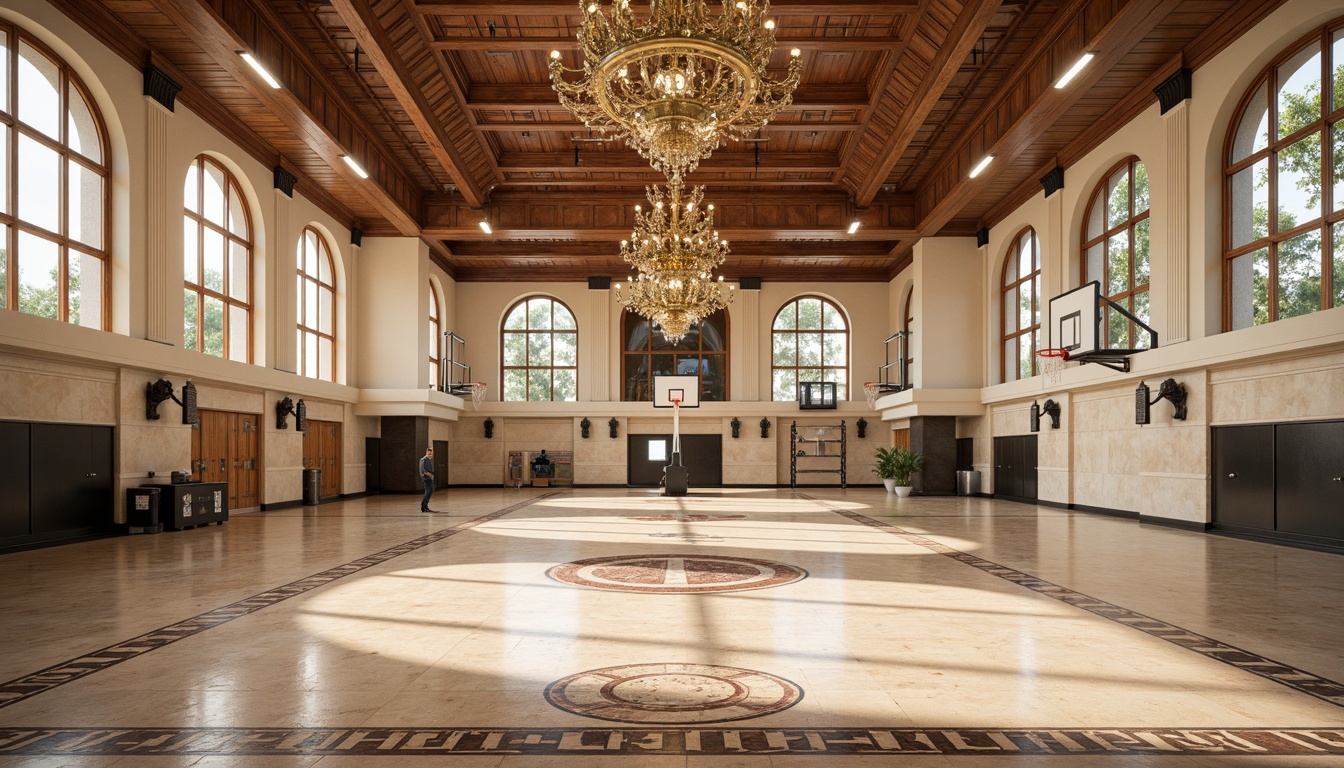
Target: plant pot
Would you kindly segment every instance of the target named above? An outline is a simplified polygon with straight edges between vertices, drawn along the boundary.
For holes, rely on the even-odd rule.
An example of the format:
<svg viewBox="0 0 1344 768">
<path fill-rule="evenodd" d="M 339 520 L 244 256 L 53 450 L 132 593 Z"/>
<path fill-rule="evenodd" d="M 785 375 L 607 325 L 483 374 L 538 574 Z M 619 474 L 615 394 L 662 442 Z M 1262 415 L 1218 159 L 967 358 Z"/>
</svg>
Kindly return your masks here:
<svg viewBox="0 0 1344 768">
<path fill-rule="evenodd" d="M 903 498 L 908 497 L 912 491 L 912 486 L 895 486 L 894 491 L 898 497 Z"/>
<path fill-rule="evenodd" d="M 882 478 L 882 480 L 887 492 L 890 493 L 894 492 L 896 487 L 894 478 Z"/>
</svg>

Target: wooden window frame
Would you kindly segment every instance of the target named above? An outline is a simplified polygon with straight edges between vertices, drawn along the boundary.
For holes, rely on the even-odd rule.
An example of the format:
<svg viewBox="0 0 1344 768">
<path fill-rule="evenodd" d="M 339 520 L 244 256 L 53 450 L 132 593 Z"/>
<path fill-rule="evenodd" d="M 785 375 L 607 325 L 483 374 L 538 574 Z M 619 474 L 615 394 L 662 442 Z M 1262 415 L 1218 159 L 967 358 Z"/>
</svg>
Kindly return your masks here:
<svg viewBox="0 0 1344 768">
<path fill-rule="evenodd" d="M 1089 282 L 1087 255 L 1089 249 L 1098 244 L 1106 245 L 1110 238 L 1122 232 L 1127 233 L 1128 263 L 1127 289 L 1114 294 L 1108 294 L 1111 259 L 1108 247 L 1103 256 L 1103 274 L 1099 280 L 1101 294 L 1136 315 L 1134 298 L 1141 294 L 1150 293 L 1152 276 L 1151 229 L 1149 256 L 1149 281 L 1141 285 L 1135 285 L 1135 229 L 1139 223 L 1151 219 L 1151 176 L 1149 187 L 1149 207 L 1140 213 L 1135 213 L 1135 166 L 1144 162 L 1137 156 L 1130 156 L 1114 165 L 1103 175 L 1091 197 L 1082 222 L 1080 258 L 1080 286 Z M 1088 238 L 1088 225 L 1096 204 L 1106 204 L 1106 184 L 1116 173 L 1127 168 L 1129 180 L 1127 219 L 1114 227 L 1106 225 L 1106 218 L 1103 214 L 1103 229 L 1100 235 Z M 1102 327 L 1098 341 L 1100 347 L 1110 345 L 1108 313 L 1110 309 L 1105 307 L 1102 311 Z M 1136 348 L 1138 328 L 1134 322 L 1126 317 L 1128 348 Z M 1151 304 L 1148 315 L 1151 321 Z"/>
<path fill-rule="evenodd" d="M 696 350 L 685 349 L 653 350 L 652 345 L 654 332 L 651 327 L 643 350 L 628 350 L 630 335 L 635 327 L 631 323 L 653 322 L 631 311 L 623 311 L 620 327 L 621 363 L 620 389 L 622 402 L 652 402 L 653 355 L 676 356 L 707 358 L 705 357 L 722 357 L 724 374 L 723 399 L 719 400 L 707 397 L 703 376 L 700 376 L 700 401 L 705 402 L 727 402 L 731 400 L 730 315 L 726 309 L 722 309 L 713 314 L 722 314 L 723 320 L 722 330 L 724 346 L 722 350 L 705 350 L 703 333 L 698 334 L 699 343 Z M 645 389 L 649 397 L 628 398 L 626 386 L 629 380 L 629 364 L 631 360 L 640 357 L 647 358 Z"/>
<path fill-rule="evenodd" d="M 555 297 L 542 294 L 534 294 L 520 298 L 511 305 L 503 315 L 499 333 L 500 355 L 500 391 L 501 401 L 505 401 L 507 371 L 523 371 L 526 384 L 524 390 L 526 397 L 522 400 L 508 400 L 508 402 L 570 402 L 555 399 L 555 371 L 560 370 L 570 370 L 574 371 L 575 391 L 575 403 L 578 398 L 579 376 L 578 354 L 579 336 L 577 316 L 566 303 Z M 550 350 L 550 365 L 532 365 L 529 361 L 522 366 L 505 364 L 505 335 L 517 333 L 525 335 L 546 334 L 551 337 Z M 571 334 L 575 336 L 576 360 L 573 366 L 555 365 L 555 334 Z M 525 306 L 530 302 L 537 299 L 550 301 L 550 329 L 531 329 L 529 315 Z M 548 373 L 550 399 L 535 401 L 530 399 L 530 389 L 531 373 L 545 369 Z M 564 308 L 575 321 L 575 329 L 556 329 L 554 325 L 555 309 L 557 305 Z M 524 329 L 510 329 L 505 326 L 509 318 L 520 307 L 524 307 Z"/>
<path fill-rule="evenodd" d="M 433 282 L 428 282 L 429 302 L 428 329 L 430 333 L 429 364 L 430 382 L 431 388 L 442 390 L 441 369 L 443 353 L 443 334 L 439 301 Z"/>
<path fill-rule="evenodd" d="M 906 293 L 905 302 L 905 313 L 901 330 L 906 333 L 905 342 L 906 356 L 905 369 L 905 381 L 913 387 L 913 366 L 915 359 L 912 353 L 912 330 L 916 321 L 913 310 L 914 285 L 912 283 Z"/>
<path fill-rule="evenodd" d="M 844 382 L 837 387 L 837 400 L 848 400 L 852 392 L 849 371 L 852 352 L 850 339 L 851 335 L 849 318 L 837 303 L 823 296 L 809 294 L 795 297 L 784 303 L 772 318 L 770 333 L 770 347 L 771 367 L 770 378 L 771 400 L 777 402 L 797 401 L 797 394 L 789 400 L 774 400 L 774 372 L 778 370 L 794 370 L 796 383 L 798 370 L 820 368 L 822 372 L 822 381 L 828 381 L 825 373 L 829 370 L 841 370 L 844 375 Z M 825 306 L 829 305 L 838 313 L 845 325 L 843 330 L 827 330 L 823 328 L 815 331 L 822 334 L 822 355 L 824 360 L 825 339 L 827 335 L 843 335 L 845 339 L 845 363 L 841 366 L 821 364 L 817 366 L 797 366 L 798 352 L 798 335 L 804 332 L 811 333 L 811 330 L 801 331 L 796 327 L 798 304 L 805 300 L 817 300 L 823 303 L 822 311 L 824 319 Z M 795 365 L 791 366 L 774 365 L 774 337 L 778 334 L 794 334 Z M 791 307 L 795 313 L 795 328 L 791 330 L 776 330 L 775 325 L 781 315 Z"/>
<path fill-rule="evenodd" d="M 1329 111 L 1330 77 L 1334 68 L 1332 36 L 1344 28 L 1344 17 L 1340 17 L 1301 37 L 1272 59 L 1249 85 L 1230 119 L 1222 153 L 1223 177 L 1223 227 L 1222 300 L 1223 332 L 1233 331 L 1233 311 L 1232 264 L 1235 259 L 1262 249 L 1267 249 L 1268 271 L 1266 324 L 1278 321 L 1278 251 L 1280 244 L 1319 229 L 1321 240 L 1321 303 L 1319 311 L 1333 308 L 1334 283 L 1332 230 L 1335 225 L 1344 226 L 1344 204 L 1335 212 L 1334 187 L 1334 149 L 1330 133 L 1334 126 L 1344 126 L 1344 103 Z M 1278 232 L 1278 153 L 1318 131 L 1322 133 L 1321 178 L 1321 216 L 1282 232 Z M 1319 44 L 1321 53 L 1321 112 L 1316 120 L 1285 137 L 1278 138 L 1277 78 L 1279 68 L 1313 43 Z M 1233 248 L 1233 179 L 1235 175 L 1261 161 L 1267 161 L 1268 235 Z M 1238 128 L 1262 85 L 1266 89 L 1267 146 L 1233 163 L 1232 156 Z"/>
<path fill-rule="evenodd" d="M 210 222 L 203 213 L 192 212 L 184 203 L 184 219 L 195 223 L 198 230 L 196 246 L 197 277 L 203 281 L 205 276 L 204 251 L 204 232 L 208 228 L 223 236 L 225 240 L 223 291 L 207 289 L 203 284 L 184 280 L 185 289 L 196 292 L 196 352 L 209 355 L 204 349 L 204 298 L 209 297 L 221 300 L 224 304 L 222 351 L 221 359 L 252 364 L 255 341 L 255 330 L 252 326 L 255 295 L 255 255 L 253 248 L 255 230 L 250 209 L 242 186 L 233 172 L 216 158 L 202 153 L 191 162 L 197 171 L 196 199 L 199 207 L 203 208 L 206 164 L 214 166 L 224 175 L 224 210 L 222 223 Z M 240 243 L 247 251 L 247 295 L 250 301 L 240 301 L 229 296 L 232 274 L 228 250 L 233 243 Z M 235 361 L 229 356 L 231 333 L 230 307 L 238 307 L 245 310 L 248 334 L 246 360 Z M 247 238 L 242 238 L 229 231 L 230 199 L 235 190 L 247 230 Z M 184 260 L 189 256 L 184 253 Z"/>
<path fill-rule="evenodd" d="M 90 256 L 102 261 L 100 290 L 102 311 L 97 330 L 108 331 L 111 326 L 111 202 L 110 145 L 106 124 L 97 103 L 79 76 L 60 55 L 16 24 L 0 21 L 0 28 L 7 36 L 6 48 L 0 54 L 8 58 L 7 103 L 0 103 L 0 122 L 8 131 L 6 182 L 8 199 L 1 202 L 0 223 L 6 229 L 0 244 L 5 250 L 6 295 L 2 297 L 5 309 L 18 312 L 20 301 L 19 262 L 22 256 L 18 245 L 20 232 L 56 244 L 58 252 L 57 270 L 58 320 L 69 323 L 70 312 L 69 281 L 71 252 Z M 59 232 L 53 232 L 19 219 L 19 136 L 33 140 L 56 152 L 61 169 L 59 173 Z M 19 120 L 18 66 L 21 41 L 45 56 L 58 68 L 59 140 L 54 140 Z M 69 238 L 69 171 L 71 163 L 95 174 L 101 179 L 100 249 Z M 97 162 L 69 146 L 69 123 L 70 91 L 72 86 L 83 99 L 95 124 L 102 162 Z"/>
<path fill-rule="evenodd" d="M 331 249 L 322 233 L 312 226 L 306 226 L 300 234 L 296 275 L 298 290 L 296 309 L 296 324 L 299 343 L 297 351 L 297 368 L 300 375 L 310 378 L 332 382 L 336 381 L 336 271 Z M 318 327 L 305 326 L 307 286 L 308 282 L 317 285 L 318 301 Z M 310 335 L 315 337 L 319 352 L 319 371 L 308 371 L 304 351 L 304 338 Z M 313 235 L 317 244 L 319 265 L 318 274 L 311 274 L 306 271 L 309 232 Z M 330 294 L 330 326 L 333 331 L 329 334 L 321 332 L 321 297 L 323 293 Z M 320 349 L 323 338 L 331 343 L 331 356 L 327 370 L 322 372 Z M 320 275 L 320 261 L 325 258 L 331 278 L 331 284 L 322 282 Z"/>
<path fill-rule="evenodd" d="M 1041 326 L 1041 298 L 1036 290 L 1036 281 L 1041 275 L 1041 258 L 1039 238 L 1032 226 L 1026 226 L 1015 235 L 1009 252 L 1003 263 L 1000 282 L 999 324 L 1001 332 L 999 343 L 1000 368 L 999 381 L 1007 384 L 1007 357 L 1003 350 L 1007 342 L 1025 336 L 1029 338 L 1031 346 L 1031 371 L 1027 378 L 1037 375 L 1037 340 Z M 1010 332 L 1006 327 L 1005 319 L 1007 296 L 1010 291 L 1016 294 L 1025 284 L 1031 284 L 1033 288 L 1032 308 L 1034 324 L 1026 328 Z M 1033 254 L 1033 270 L 1026 276 L 1020 275 L 1009 285 L 1008 266 L 1014 264 L 1015 270 L 1020 263 L 1022 239 L 1029 234 Z M 1023 380 L 1020 372 L 1012 381 Z"/>
</svg>

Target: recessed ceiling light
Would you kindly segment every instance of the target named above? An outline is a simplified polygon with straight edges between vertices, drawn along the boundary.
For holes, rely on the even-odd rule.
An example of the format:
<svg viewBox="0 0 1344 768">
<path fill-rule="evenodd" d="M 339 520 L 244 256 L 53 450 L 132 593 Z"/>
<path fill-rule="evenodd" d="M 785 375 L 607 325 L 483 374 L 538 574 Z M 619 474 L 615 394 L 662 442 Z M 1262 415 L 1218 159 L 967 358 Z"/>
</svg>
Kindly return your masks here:
<svg viewBox="0 0 1344 768">
<path fill-rule="evenodd" d="M 1053 86 L 1057 89 L 1063 89 L 1076 76 L 1096 55 L 1090 52 L 1085 52 L 1078 60 Z"/>
<path fill-rule="evenodd" d="M 354 159 L 347 155 L 342 155 L 343 160 L 352 171 L 362 179 L 368 179 L 369 175 Z"/>
<path fill-rule="evenodd" d="M 969 178 L 975 178 L 987 168 L 994 158 L 993 154 L 987 155 L 976 164 L 969 173 Z"/>
<path fill-rule="evenodd" d="M 241 51 L 238 53 L 243 59 L 272 89 L 279 89 L 282 87 L 278 80 L 249 52 Z"/>
<path fill-rule="evenodd" d="M 851 222 L 848 228 L 848 234 L 855 234 L 858 230 L 860 226 L 860 222 L 856 219 Z"/>
<path fill-rule="evenodd" d="M 480 227 L 485 234 L 489 235 L 493 233 L 492 228 L 488 220 L 482 219 L 479 223 Z"/>
</svg>

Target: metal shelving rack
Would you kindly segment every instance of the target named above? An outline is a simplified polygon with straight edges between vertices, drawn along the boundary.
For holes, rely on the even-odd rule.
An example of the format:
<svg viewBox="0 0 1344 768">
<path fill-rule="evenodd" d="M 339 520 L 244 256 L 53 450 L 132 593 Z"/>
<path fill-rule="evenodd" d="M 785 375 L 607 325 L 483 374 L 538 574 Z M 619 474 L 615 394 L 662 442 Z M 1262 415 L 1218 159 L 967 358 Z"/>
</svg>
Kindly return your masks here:
<svg viewBox="0 0 1344 768">
<path fill-rule="evenodd" d="M 801 428 L 806 434 L 799 436 L 800 427 L 796 421 L 792 422 L 790 434 L 790 480 L 791 488 L 797 488 L 797 474 L 818 473 L 839 474 L 841 488 L 846 488 L 847 434 L 846 422 L 842 420 L 837 424 L 815 425 L 803 425 Z M 815 459 L 838 460 L 838 466 L 798 469 L 798 461 L 800 457 L 807 459 Z M 838 430 L 839 436 L 834 438 L 834 430 Z"/>
</svg>

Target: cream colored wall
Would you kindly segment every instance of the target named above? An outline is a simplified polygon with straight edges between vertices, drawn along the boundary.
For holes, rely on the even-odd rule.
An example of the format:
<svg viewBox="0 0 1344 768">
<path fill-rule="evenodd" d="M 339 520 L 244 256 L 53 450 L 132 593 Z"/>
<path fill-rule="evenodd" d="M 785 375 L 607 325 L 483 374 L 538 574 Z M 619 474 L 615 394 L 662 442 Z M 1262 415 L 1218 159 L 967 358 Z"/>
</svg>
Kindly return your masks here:
<svg viewBox="0 0 1344 768">
<path fill-rule="evenodd" d="M 912 356 L 920 363 L 911 374 L 915 387 L 958 389 L 979 387 L 983 381 L 982 350 L 984 335 L 981 326 L 985 313 L 980 294 L 981 283 L 978 278 L 982 256 L 973 238 L 937 237 L 920 240 L 914 247 L 913 280 L 915 289 L 913 300 L 916 322 L 910 345 Z M 878 346 L 886 334 L 878 338 Z"/>
</svg>

